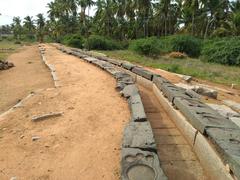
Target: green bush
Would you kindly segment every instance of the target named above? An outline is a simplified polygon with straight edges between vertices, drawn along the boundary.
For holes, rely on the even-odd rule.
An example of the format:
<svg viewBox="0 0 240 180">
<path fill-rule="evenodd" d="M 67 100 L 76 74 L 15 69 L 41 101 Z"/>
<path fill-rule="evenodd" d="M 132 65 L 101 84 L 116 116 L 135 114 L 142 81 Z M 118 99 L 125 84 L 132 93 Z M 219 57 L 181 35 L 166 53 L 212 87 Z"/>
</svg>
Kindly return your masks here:
<svg viewBox="0 0 240 180">
<path fill-rule="evenodd" d="M 163 36 L 165 37 L 161 37 L 160 40 L 161 52 L 164 53 L 169 53 L 175 50 L 172 49 L 172 39 L 176 36 Z"/>
<path fill-rule="evenodd" d="M 232 38 L 227 38 L 215 39 L 207 41 L 204 42 L 201 59 L 204 61 L 210 62 L 223 64 L 228 65 L 240 65 L 240 37 L 236 37 Z"/>
<path fill-rule="evenodd" d="M 104 36 L 95 35 L 91 35 L 87 40 L 86 38 L 85 44 L 85 48 L 93 50 L 111 50 L 122 49 L 122 48 L 121 44 L 116 41 L 109 38 L 103 37 Z"/>
<path fill-rule="evenodd" d="M 131 42 L 129 48 L 134 51 L 140 54 L 146 55 L 149 56 L 154 56 L 159 55 L 161 50 L 159 40 L 155 37 L 149 37 L 151 38 L 138 39 Z"/>
<path fill-rule="evenodd" d="M 172 51 L 176 51 L 180 52 L 185 53 L 191 57 L 197 57 L 199 56 L 201 52 L 201 48 L 202 44 L 201 40 L 196 38 L 192 36 L 186 35 L 175 35 L 177 36 L 173 36 L 171 42 L 172 47 Z"/>
<path fill-rule="evenodd" d="M 15 44 L 21 44 L 21 41 L 18 40 L 13 43 Z"/>
<path fill-rule="evenodd" d="M 64 36 L 63 40 L 62 40 L 64 44 L 65 44 L 72 47 L 79 48 L 83 48 L 84 40 L 81 36 L 77 34 L 72 34 L 74 35 L 68 35 Z"/>
</svg>

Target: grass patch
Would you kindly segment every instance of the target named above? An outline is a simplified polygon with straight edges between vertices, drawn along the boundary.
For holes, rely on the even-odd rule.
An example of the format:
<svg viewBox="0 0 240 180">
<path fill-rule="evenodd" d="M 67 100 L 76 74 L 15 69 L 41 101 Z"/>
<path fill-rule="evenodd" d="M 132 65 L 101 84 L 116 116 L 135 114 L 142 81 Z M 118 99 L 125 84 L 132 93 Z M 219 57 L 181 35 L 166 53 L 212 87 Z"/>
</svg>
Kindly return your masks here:
<svg viewBox="0 0 240 180">
<path fill-rule="evenodd" d="M 0 42 L 0 49 L 5 49 L 6 47 L 6 49 L 10 48 L 15 49 L 12 51 L 5 52 L 1 50 L 0 51 L 0 60 L 6 60 L 4 59 L 8 57 L 7 56 L 13 52 L 14 52 L 14 50 L 20 47 L 22 45 L 18 44 L 15 44 L 14 41 L 10 41 L 5 40 L 1 41 Z"/>
<path fill-rule="evenodd" d="M 143 56 L 131 51 L 123 50 L 119 50 L 115 51 L 100 51 L 103 53 L 113 58 L 124 60 L 135 63 L 145 66 L 162 69 L 173 72 L 192 76 L 198 78 L 221 84 L 230 85 L 233 83 L 240 85 L 240 67 L 231 66 L 227 66 L 218 64 L 203 62 L 198 59 L 188 58 L 180 59 L 176 59 L 165 57 L 154 58 Z"/>
</svg>

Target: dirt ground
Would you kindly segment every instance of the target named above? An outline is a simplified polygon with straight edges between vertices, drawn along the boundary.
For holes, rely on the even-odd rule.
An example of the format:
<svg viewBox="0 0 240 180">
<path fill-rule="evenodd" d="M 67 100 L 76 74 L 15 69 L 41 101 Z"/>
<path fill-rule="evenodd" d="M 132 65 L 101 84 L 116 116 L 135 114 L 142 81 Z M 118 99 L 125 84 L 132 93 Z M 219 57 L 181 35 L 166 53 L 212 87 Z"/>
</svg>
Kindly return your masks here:
<svg viewBox="0 0 240 180">
<path fill-rule="evenodd" d="M 120 165 L 120 155 L 122 135 L 123 128 L 128 121 L 130 115 L 127 103 L 114 88 L 116 83 L 114 79 L 107 73 L 94 66 L 84 62 L 75 57 L 64 54 L 50 46 L 46 46 L 46 56 L 48 63 L 55 65 L 57 75 L 60 80 L 61 88 L 49 88 L 38 93 L 28 100 L 23 107 L 18 108 L 13 112 L 0 119 L 0 180 L 8 180 L 12 177 L 16 177 L 21 180 L 65 179 L 72 180 L 92 180 L 97 179 L 112 180 L 119 179 Z M 17 54 L 11 56 L 12 60 L 22 56 L 35 64 L 41 63 L 39 57 L 37 46 L 28 47 Z M 64 112 L 63 116 L 55 118 L 50 118 L 41 122 L 32 122 L 31 119 L 34 115 L 40 115 L 50 112 Z M 44 73 L 48 70 L 42 69 L 45 79 L 40 88 L 51 87 L 53 82 L 49 83 L 50 73 Z M 18 73 L 29 73 L 24 68 Z M 33 142 L 32 137 L 41 138 Z M 40 81 L 40 76 L 33 79 Z M 9 79 L 8 84 L 15 83 Z M 16 87 L 17 92 L 20 87 Z M 30 72 L 29 74 L 25 76 L 31 76 Z"/>
<path fill-rule="evenodd" d="M 49 72 L 45 66 L 40 60 L 40 56 L 39 52 L 37 48 L 33 46 L 28 46 L 20 49 L 18 53 L 13 54 L 8 57 L 8 61 L 15 63 L 15 67 L 5 71 L 0 71 L 0 114 L 8 109 L 14 105 L 20 100 L 24 97 L 28 95 L 29 93 L 42 88 L 53 87 L 53 83 Z"/>
</svg>

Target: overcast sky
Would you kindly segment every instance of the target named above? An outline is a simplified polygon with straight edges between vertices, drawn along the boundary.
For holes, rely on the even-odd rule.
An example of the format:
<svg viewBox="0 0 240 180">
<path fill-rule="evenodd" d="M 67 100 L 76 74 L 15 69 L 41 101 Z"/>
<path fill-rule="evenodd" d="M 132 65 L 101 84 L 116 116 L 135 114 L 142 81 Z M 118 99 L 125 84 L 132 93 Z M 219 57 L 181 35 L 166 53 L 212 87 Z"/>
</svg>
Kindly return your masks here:
<svg viewBox="0 0 240 180">
<path fill-rule="evenodd" d="M 46 4 L 54 0 L 0 0 L 0 13 L 2 14 L 0 17 L 0 25 L 11 24 L 14 16 L 20 16 L 21 18 L 22 19 L 28 15 L 33 16 L 37 15 L 38 13 L 42 13 L 46 14 L 47 11 Z"/>
</svg>

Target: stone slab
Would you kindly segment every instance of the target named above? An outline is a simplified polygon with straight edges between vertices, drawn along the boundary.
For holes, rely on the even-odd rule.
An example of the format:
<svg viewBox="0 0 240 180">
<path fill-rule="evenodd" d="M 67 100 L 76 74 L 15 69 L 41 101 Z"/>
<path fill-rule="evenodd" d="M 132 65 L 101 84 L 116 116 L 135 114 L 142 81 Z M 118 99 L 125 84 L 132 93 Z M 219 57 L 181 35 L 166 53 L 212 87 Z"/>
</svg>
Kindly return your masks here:
<svg viewBox="0 0 240 180">
<path fill-rule="evenodd" d="M 143 151 L 139 149 L 131 148 L 123 148 L 122 150 L 121 167 L 122 171 L 121 172 L 121 179 L 124 180 L 166 180 L 168 179 L 161 168 L 160 165 L 159 159 L 156 153 L 148 151 Z"/>
<path fill-rule="evenodd" d="M 220 114 L 225 117 L 229 119 L 233 122 L 240 128 L 240 114 L 233 110 L 229 107 L 225 105 L 213 104 L 206 104 L 215 110 Z"/>
<path fill-rule="evenodd" d="M 137 122 L 142 122 L 147 120 L 147 119 L 144 108 L 141 98 L 139 94 L 137 94 L 132 96 L 128 99 L 128 100 L 131 112 L 131 117 L 132 121 Z"/>
<path fill-rule="evenodd" d="M 139 75 L 140 76 L 141 76 L 151 81 L 152 81 L 153 75 L 153 73 L 140 67 L 135 67 L 132 69 L 132 73 L 133 72 Z"/>
<path fill-rule="evenodd" d="M 149 122 L 147 121 L 143 122 L 131 122 L 125 127 L 123 139 L 123 148 L 138 148 L 144 150 L 154 151 L 157 152 L 157 149 L 153 134 L 151 126 Z"/>
<path fill-rule="evenodd" d="M 123 89 L 122 93 L 125 98 L 128 98 L 139 93 L 139 91 L 136 85 L 134 84 L 130 85 L 128 85 Z"/>
<path fill-rule="evenodd" d="M 94 61 L 98 61 L 98 59 L 88 56 L 89 57 L 82 58 L 85 60 L 90 63 L 92 63 Z"/>
<path fill-rule="evenodd" d="M 240 112 L 240 103 L 235 102 L 230 100 L 224 100 L 223 103 L 231 108 L 236 111 Z"/>
<path fill-rule="evenodd" d="M 108 59 L 107 61 L 112 64 L 119 66 L 123 65 L 122 64 L 122 61 L 109 58 Z"/>
<path fill-rule="evenodd" d="M 203 134 L 205 134 L 206 129 L 209 128 L 228 128 L 237 129 L 238 127 L 233 122 L 226 118 L 220 115 L 219 113 L 200 101 L 199 100 L 191 99 L 187 99 L 179 97 L 178 97 L 174 99 L 174 103 L 175 105 L 187 119 L 190 123 L 194 127 L 198 130 Z"/>
<path fill-rule="evenodd" d="M 211 89 L 208 87 L 197 85 L 191 85 L 182 83 L 178 83 L 174 85 L 176 85 L 176 86 L 189 90 L 191 90 L 197 93 L 198 94 L 205 96 L 207 96 L 211 98 L 217 99 L 218 93 L 219 92 L 213 89 Z"/>
<path fill-rule="evenodd" d="M 206 131 L 210 140 L 213 142 L 216 147 L 217 150 L 222 158 L 226 164 L 228 164 L 234 175 L 239 179 L 240 179 L 240 129 L 224 129 L 214 128 L 210 128 L 206 130 Z"/>
<path fill-rule="evenodd" d="M 126 69 L 131 71 L 134 67 L 135 67 L 137 66 L 128 62 L 123 62 L 122 65 L 122 67 Z"/>
<path fill-rule="evenodd" d="M 164 83 L 170 83 L 170 81 L 169 81 L 163 77 L 159 75 L 154 75 L 153 78 L 153 83 L 157 86 L 160 91 L 162 87 L 163 82 Z"/>
<path fill-rule="evenodd" d="M 186 90 L 182 88 L 178 87 L 171 83 L 162 83 L 161 88 L 162 91 L 164 96 L 167 97 L 167 98 L 170 102 L 174 104 L 174 100 L 176 97 L 189 98 L 193 98 L 191 94 L 187 93 L 186 94 Z"/>
</svg>

